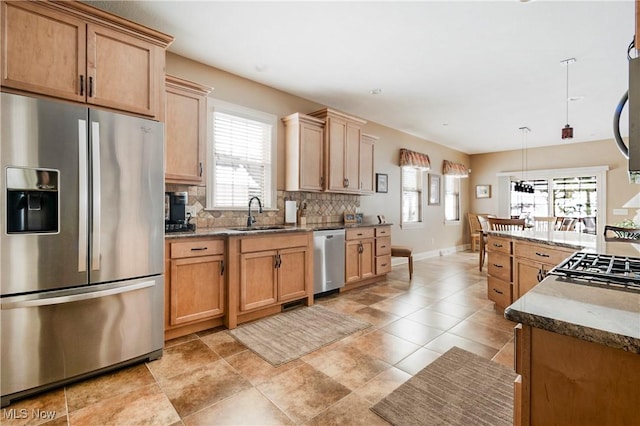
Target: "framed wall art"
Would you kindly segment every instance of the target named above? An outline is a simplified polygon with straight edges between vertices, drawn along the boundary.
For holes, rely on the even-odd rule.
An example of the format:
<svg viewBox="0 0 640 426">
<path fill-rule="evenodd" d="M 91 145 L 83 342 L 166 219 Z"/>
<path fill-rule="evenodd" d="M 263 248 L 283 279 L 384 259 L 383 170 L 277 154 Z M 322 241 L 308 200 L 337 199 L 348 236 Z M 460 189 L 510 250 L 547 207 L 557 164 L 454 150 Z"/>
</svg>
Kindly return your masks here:
<svg viewBox="0 0 640 426">
<path fill-rule="evenodd" d="M 388 191 L 388 175 L 386 174 L 376 173 L 376 192 L 381 193 L 387 193 Z"/>
<path fill-rule="evenodd" d="M 440 187 L 441 176 L 436 174 L 429 174 L 428 177 L 429 190 L 429 194 L 428 205 L 440 205 Z"/>
<path fill-rule="evenodd" d="M 476 185 L 476 198 L 480 199 L 481 198 L 491 198 L 491 185 Z"/>
</svg>

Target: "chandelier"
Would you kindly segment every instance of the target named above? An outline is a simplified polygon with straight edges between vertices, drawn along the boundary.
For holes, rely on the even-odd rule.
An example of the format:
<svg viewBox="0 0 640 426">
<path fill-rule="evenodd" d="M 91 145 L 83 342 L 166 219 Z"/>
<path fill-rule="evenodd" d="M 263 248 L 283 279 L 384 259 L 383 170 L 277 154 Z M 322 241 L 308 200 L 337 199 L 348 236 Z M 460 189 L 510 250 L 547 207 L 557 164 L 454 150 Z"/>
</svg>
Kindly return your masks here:
<svg viewBox="0 0 640 426">
<path fill-rule="evenodd" d="M 529 127 L 524 126 L 519 128 L 522 133 L 522 155 L 521 153 L 522 161 L 522 169 L 521 180 L 514 182 L 514 192 L 531 193 L 535 193 L 533 185 L 529 183 L 526 179 L 527 165 L 527 134 L 531 131 Z"/>
</svg>

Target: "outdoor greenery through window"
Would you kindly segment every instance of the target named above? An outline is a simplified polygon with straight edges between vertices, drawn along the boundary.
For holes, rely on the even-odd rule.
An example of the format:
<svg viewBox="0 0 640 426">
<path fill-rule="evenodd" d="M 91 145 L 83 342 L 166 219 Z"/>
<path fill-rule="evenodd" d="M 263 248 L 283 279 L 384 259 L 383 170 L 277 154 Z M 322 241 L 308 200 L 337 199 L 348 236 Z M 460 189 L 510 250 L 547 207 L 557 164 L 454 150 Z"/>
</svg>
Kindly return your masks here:
<svg viewBox="0 0 640 426">
<path fill-rule="evenodd" d="M 245 209 L 251 196 L 259 196 L 264 208 L 275 207 L 275 169 L 273 148 L 275 144 L 275 116 L 240 107 L 217 102 L 212 114 L 212 128 L 213 126 L 210 160 L 210 179 L 207 192 L 208 207 L 216 209 Z"/>
<path fill-rule="evenodd" d="M 422 216 L 423 198 L 422 194 L 423 182 L 423 170 L 417 167 L 406 166 L 401 167 L 402 173 L 401 179 L 402 181 L 402 223 L 417 223 L 422 221 Z"/>
<path fill-rule="evenodd" d="M 460 221 L 460 177 L 455 175 L 444 175 L 444 203 L 445 221 Z"/>
</svg>

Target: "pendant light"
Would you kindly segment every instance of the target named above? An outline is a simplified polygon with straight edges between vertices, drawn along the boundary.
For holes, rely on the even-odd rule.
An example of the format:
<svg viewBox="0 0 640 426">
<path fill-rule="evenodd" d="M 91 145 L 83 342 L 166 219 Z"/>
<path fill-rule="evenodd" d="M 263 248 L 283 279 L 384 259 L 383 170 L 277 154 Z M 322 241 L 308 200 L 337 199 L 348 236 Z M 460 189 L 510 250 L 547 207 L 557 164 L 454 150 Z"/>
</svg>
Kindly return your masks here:
<svg viewBox="0 0 640 426">
<path fill-rule="evenodd" d="M 522 150 L 521 154 L 522 166 L 522 176 L 521 180 L 514 182 L 514 192 L 531 193 L 535 193 L 533 185 L 529 183 L 526 179 L 527 165 L 527 135 L 530 131 L 530 128 L 524 126 L 519 128 L 522 133 Z"/>
<path fill-rule="evenodd" d="M 566 66 L 566 96 L 565 100 L 566 104 L 566 120 L 567 124 L 562 129 L 562 139 L 573 139 L 573 128 L 569 124 L 569 65 L 576 62 L 576 58 L 570 58 L 565 60 L 561 61 L 561 65 Z"/>
</svg>

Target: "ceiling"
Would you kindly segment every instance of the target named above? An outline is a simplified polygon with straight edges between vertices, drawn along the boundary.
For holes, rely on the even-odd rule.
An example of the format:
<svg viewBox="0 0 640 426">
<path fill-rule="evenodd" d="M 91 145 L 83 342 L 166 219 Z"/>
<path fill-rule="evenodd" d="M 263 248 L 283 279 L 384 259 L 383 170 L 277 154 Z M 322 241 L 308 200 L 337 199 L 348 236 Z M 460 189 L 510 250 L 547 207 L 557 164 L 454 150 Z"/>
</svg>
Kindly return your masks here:
<svg viewBox="0 0 640 426">
<path fill-rule="evenodd" d="M 612 138 L 612 119 L 616 105 L 628 86 L 627 48 L 634 34 L 634 1 L 501 1 L 412 1 L 406 2 L 350 1 L 86 1 L 98 7 L 175 36 L 169 51 L 229 72 L 469 154 L 562 144 Z M 569 66 L 568 98 L 580 98 L 569 102 L 569 123 L 574 127 L 574 138 L 569 142 L 561 140 L 561 129 L 567 122 L 567 68 L 560 62 L 571 57 L 577 61 Z M 623 112 L 622 135 L 627 136 L 627 108 Z M 532 130 L 525 138 L 519 128 L 525 126 Z M 371 94 L 373 89 L 382 89 L 380 94 Z"/>
</svg>

